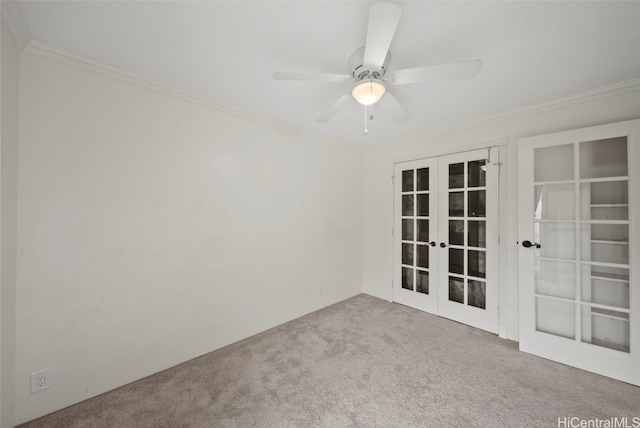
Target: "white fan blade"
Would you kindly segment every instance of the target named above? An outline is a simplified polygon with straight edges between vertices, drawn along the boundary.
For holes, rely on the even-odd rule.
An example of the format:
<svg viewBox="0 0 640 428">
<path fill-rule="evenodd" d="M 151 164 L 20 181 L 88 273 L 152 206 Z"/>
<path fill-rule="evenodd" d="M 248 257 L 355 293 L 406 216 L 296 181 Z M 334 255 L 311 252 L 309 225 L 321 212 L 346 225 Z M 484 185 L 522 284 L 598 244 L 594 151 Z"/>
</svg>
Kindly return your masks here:
<svg viewBox="0 0 640 428">
<path fill-rule="evenodd" d="M 331 118 L 348 102 L 351 97 L 350 93 L 345 94 L 319 116 L 316 120 L 316 122 L 321 123 L 325 123 Z"/>
<path fill-rule="evenodd" d="M 386 112 L 390 115 L 395 122 L 399 124 L 403 123 L 407 121 L 411 118 L 410 114 L 406 110 L 388 90 L 377 104 Z"/>
<path fill-rule="evenodd" d="M 482 66 L 482 62 L 478 60 L 468 61 L 430 66 L 399 70 L 392 73 L 390 77 L 391 83 L 397 85 L 402 84 L 419 83 L 433 81 L 468 79 L 475 77 L 478 75 Z"/>
<path fill-rule="evenodd" d="M 347 82 L 353 80 L 349 75 L 336 74 L 314 73 L 283 72 L 273 72 L 273 80 L 294 80 L 311 81 L 334 82 Z"/>
<path fill-rule="evenodd" d="M 380 69 L 383 65 L 398 24 L 402 10 L 395 4 L 383 2 L 377 2 L 372 5 L 370 9 L 365 48 L 363 63 L 365 67 L 373 69 Z"/>
</svg>

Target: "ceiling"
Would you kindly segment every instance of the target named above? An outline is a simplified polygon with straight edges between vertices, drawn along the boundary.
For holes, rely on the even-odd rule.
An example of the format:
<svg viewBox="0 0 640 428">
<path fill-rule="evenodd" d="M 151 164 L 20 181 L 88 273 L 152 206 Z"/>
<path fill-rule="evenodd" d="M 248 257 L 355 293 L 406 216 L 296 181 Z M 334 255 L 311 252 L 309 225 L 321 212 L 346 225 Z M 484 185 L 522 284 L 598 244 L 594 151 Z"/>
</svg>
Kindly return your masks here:
<svg viewBox="0 0 640 428">
<path fill-rule="evenodd" d="M 582 2 L 576 1 L 492 2 L 422 1 L 396 2 L 403 12 L 391 46 L 391 70 L 477 59 L 484 65 L 475 79 L 394 86 L 389 89 L 413 117 L 399 126 L 374 105 L 374 120 L 369 122 L 369 133 L 364 135 L 364 108 L 352 100 L 324 125 L 314 120 L 354 85 L 349 83 L 273 81 L 273 71 L 319 72 L 349 74 L 348 59 L 353 51 L 364 45 L 370 2 L 366 1 L 68 1 L 20 1 L 25 18 L 34 36 L 44 44 L 220 102 L 313 135 L 369 146 L 446 128 L 640 76 L 640 2 Z"/>
</svg>

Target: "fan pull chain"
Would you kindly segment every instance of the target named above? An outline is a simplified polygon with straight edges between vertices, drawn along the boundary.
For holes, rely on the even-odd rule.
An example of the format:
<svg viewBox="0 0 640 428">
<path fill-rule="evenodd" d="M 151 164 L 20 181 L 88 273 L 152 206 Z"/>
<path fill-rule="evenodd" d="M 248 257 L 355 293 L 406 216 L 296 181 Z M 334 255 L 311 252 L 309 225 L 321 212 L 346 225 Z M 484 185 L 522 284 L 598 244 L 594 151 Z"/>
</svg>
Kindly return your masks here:
<svg viewBox="0 0 640 428">
<path fill-rule="evenodd" d="M 365 104 L 364 109 L 364 134 L 366 135 L 368 134 L 367 121 L 368 117 L 367 112 L 367 107 Z"/>
<path fill-rule="evenodd" d="M 370 105 L 365 105 L 364 108 L 364 134 L 367 135 L 368 133 L 368 129 L 367 122 L 368 120 L 372 120 L 374 119 L 373 112 L 373 106 L 372 104 Z"/>
</svg>

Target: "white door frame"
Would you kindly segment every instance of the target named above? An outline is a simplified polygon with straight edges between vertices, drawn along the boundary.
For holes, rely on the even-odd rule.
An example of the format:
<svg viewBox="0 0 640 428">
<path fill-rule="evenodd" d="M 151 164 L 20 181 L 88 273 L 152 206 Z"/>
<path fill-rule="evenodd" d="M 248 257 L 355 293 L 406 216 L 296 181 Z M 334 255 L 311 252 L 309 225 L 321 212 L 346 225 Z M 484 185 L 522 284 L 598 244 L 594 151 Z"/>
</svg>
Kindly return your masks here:
<svg viewBox="0 0 640 428">
<path fill-rule="evenodd" d="M 508 249 L 506 243 L 507 231 L 507 217 L 508 207 L 506 195 L 508 191 L 507 162 L 507 146 L 509 142 L 509 138 L 500 138 L 489 142 L 459 147 L 455 149 L 432 151 L 420 155 L 406 156 L 392 159 L 388 161 L 388 167 L 391 173 L 391 180 L 393 184 L 396 164 L 472 151 L 480 149 L 491 149 L 491 163 L 499 169 L 497 194 L 498 212 L 498 234 L 499 241 L 497 246 L 498 256 L 498 273 L 496 278 L 498 291 L 498 303 L 499 307 L 497 331 L 500 338 L 512 337 L 517 339 L 517 324 L 508 328 L 508 319 L 517 319 L 517 307 L 511 316 L 507 309 L 507 301 L 512 300 L 517 300 L 517 286 L 513 291 L 508 290 L 506 284 L 507 272 L 506 272 Z M 397 215 L 395 208 L 396 186 L 392 185 L 391 200 L 391 209 L 392 227 L 389 245 L 391 249 L 392 260 L 391 281 L 391 301 L 394 301 L 395 285 L 394 283 L 399 266 L 395 261 L 397 256 L 395 234 L 402 232 L 395 229 Z"/>
</svg>

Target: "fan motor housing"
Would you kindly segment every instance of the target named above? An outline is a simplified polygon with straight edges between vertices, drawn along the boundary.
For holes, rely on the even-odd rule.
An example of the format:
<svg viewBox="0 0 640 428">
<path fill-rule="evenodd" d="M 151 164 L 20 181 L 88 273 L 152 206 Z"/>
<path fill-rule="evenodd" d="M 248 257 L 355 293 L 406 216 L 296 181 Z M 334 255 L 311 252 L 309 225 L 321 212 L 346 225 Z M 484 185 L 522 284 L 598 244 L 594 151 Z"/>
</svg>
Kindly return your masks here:
<svg viewBox="0 0 640 428">
<path fill-rule="evenodd" d="M 390 52 L 387 52 L 384 62 L 381 68 L 377 69 L 372 69 L 363 65 L 365 47 L 363 46 L 352 53 L 349 59 L 349 67 L 352 72 L 353 81 L 359 81 L 370 78 L 381 79 L 384 77 L 387 71 L 391 57 Z"/>
</svg>

